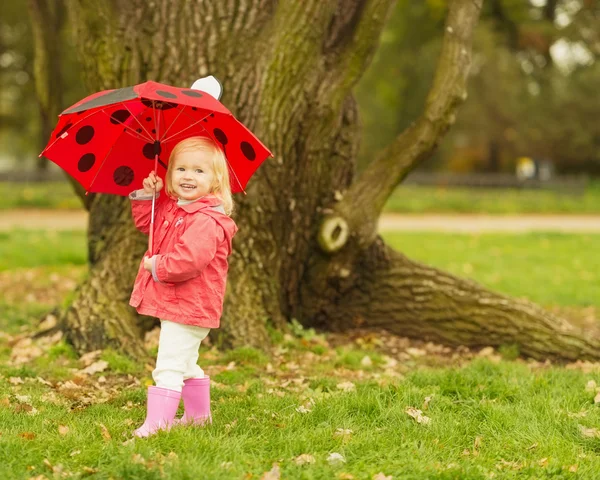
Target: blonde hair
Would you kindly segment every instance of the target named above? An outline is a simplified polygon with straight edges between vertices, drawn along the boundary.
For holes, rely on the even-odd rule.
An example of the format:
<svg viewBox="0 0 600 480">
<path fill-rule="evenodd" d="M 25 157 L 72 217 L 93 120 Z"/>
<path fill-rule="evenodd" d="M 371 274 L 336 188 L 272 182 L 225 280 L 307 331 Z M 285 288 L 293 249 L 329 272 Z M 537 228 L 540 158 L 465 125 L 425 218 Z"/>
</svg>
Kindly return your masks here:
<svg viewBox="0 0 600 480">
<path fill-rule="evenodd" d="M 225 211 L 227 215 L 231 215 L 234 209 L 227 161 L 223 152 L 211 138 L 197 136 L 195 137 L 190 137 L 179 142 L 173 149 L 170 155 L 165 182 L 165 187 L 166 193 L 170 196 L 174 196 L 174 190 L 172 184 L 172 170 L 176 156 L 180 153 L 188 151 L 195 151 L 204 152 L 210 155 L 212 169 L 214 176 L 213 184 L 210 192 L 221 199 Z"/>
</svg>

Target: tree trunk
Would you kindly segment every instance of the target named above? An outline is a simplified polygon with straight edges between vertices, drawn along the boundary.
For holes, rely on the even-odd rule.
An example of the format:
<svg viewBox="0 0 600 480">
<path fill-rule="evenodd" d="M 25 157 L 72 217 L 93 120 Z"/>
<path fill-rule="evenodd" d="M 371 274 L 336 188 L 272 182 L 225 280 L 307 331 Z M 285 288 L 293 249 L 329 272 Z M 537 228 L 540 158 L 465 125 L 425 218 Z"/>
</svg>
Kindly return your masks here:
<svg viewBox="0 0 600 480">
<path fill-rule="evenodd" d="M 56 119 L 61 110 L 62 98 L 62 77 L 60 63 L 61 54 L 60 49 L 60 33 L 64 20 L 64 7 L 61 0 L 28 0 L 27 5 L 31 22 L 34 41 L 34 73 L 36 94 L 39 108 L 41 125 L 40 132 L 40 151 L 46 143 L 51 133 Z M 40 158 L 37 165 L 38 170 L 46 170 L 48 163 L 46 159 Z"/>
<path fill-rule="evenodd" d="M 359 122 L 352 90 L 370 61 L 394 0 L 230 0 L 224 1 L 162 0 L 116 0 L 112 2 L 70 0 L 68 6 L 74 21 L 87 84 L 91 90 L 122 87 L 150 79 L 188 87 L 197 77 L 213 74 L 224 84 L 223 101 L 276 155 L 264 163 L 247 187 L 247 196 L 236 197 L 239 232 L 234 240 L 221 334 L 228 344 L 263 346 L 268 341 L 267 327 L 284 328 L 289 319 L 333 329 L 351 328 L 357 322 L 407 335 L 469 345 L 519 343 L 524 353 L 536 356 L 562 356 L 593 355 L 590 345 L 567 333 L 562 322 L 533 305 L 497 296 L 476 285 L 414 263 L 384 246 L 376 233 L 377 220 L 388 196 L 415 166 L 429 156 L 455 118 L 457 106 L 464 100 L 473 29 L 478 19 L 482 0 L 451 0 L 437 73 L 422 117 L 378 156 L 358 180 L 355 175 Z M 132 231 L 128 199 L 98 195 L 91 204 L 90 243 L 90 276 L 80 288 L 64 318 L 64 327 L 77 348 L 81 351 L 111 345 L 129 353 L 140 352 L 139 341 L 144 327 L 126 304 L 136 269 L 145 248 L 145 238 Z"/>
</svg>

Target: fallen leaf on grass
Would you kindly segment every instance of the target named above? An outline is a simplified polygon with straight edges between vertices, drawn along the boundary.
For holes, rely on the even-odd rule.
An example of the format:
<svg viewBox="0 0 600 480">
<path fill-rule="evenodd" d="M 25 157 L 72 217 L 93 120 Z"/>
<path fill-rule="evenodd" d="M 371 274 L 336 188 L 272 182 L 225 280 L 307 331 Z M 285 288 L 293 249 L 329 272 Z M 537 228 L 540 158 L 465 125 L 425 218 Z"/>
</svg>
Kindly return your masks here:
<svg viewBox="0 0 600 480">
<path fill-rule="evenodd" d="M 548 464 L 548 458 L 544 457 L 546 458 L 543 458 L 538 461 L 538 465 L 545 468 Z"/>
<path fill-rule="evenodd" d="M 21 437 L 28 440 L 32 440 L 36 438 L 36 434 L 32 432 L 23 432 L 18 435 Z"/>
<path fill-rule="evenodd" d="M 355 478 L 355 476 L 349 473 L 348 473 L 343 472 L 338 474 L 338 479 L 343 480 L 354 480 Z"/>
<path fill-rule="evenodd" d="M 600 430 L 599 430 L 595 428 L 588 428 L 581 425 L 579 425 L 579 429 L 581 433 L 584 437 L 593 438 L 599 438 L 600 436 Z"/>
<path fill-rule="evenodd" d="M 335 452 L 331 452 L 327 458 L 327 462 L 331 465 L 333 466 L 335 465 L 339 465 L 343 463 L 346 463 L 344 456 L 339 453 Z"/>
<path fill-rule="evenodd" d="M 600 403 L 600 392 L 598 392 L 595 397 L 594 400 L 594 404 L 596 404 Z"/>
<path fill-rule="evenodd" d="M 43 354 L 43 350 L 33 343 L 32 339 L 30 337 L 19 340 L 13 347 L 10 360 L 12 364 L 17 365 L 27 363 Z"/>
<path fill-rule="evenodd" d="M 589 380 L 586 385 L 586 391 L 591 392 L 596 391 L 597 387 L 597 385 L 595 381 L 593 380 Z"/>
<path fill-rule="evenodd" d="M 90 365 L 97 360 L 102 353 L 102 350 L 94 350 L 96 351 L 89 352 L 81 356 L 79 360 L 86 367 Z"/>
<path fill-rule="evenodd" d="M 59 424 L 58 431 L 61 436 L 64 436 L 68 434 L 69 430 L 70 429 L 66 426 L 60 425 Z"/>
<path fill-rule="evenodd" d="M 572 473 L 576 473 L 578 469 L 578 465 L 576 463 L 575 465 L 571 465 L 568 470 Z"/>
<path fill-rule="evenodd" d="M 430 418 L 424 415 L 422 411 L 413 407 L 407 407 L 405 411 L 410 416 L 415 419 L 418 423 L 426 425 L 430 423 Z"/>
<path fill-rule="evenodd" d="M 354 391 L 356 389 L 355 384 L 349 381 L 345 381 L 347 382 L 342 382 L 336 385 L 336 388 L 343 391 L 348 392 Z"/>
<path fill-rule="evenodd" d="M 425 397 L 422 408 L 423 411 L 427 410 L 432 399 L 433 399 L 433 395 Z"/>
<path fill-rule="evenodd" d="M 108 362 L 103 360 L 99 360 L 99 361 L 93 363 L 78 372 L 78 373 L 87 375 L 91 375 L 104 371 L 109 366 Z"/>
<path fill-rule="evenodd" d="M 384 473 L 380 472 L 374 475 L 373 474 L 372 480 L 393 480 L 393 476 L 386 476 Z"/>
<path fill-rule="evenodd" d="M 235 419 L 230 423 L 225 425 L 226 432 L 227 431 L 229 431 L 236 426 L 237 422 L 237 419 Z"/>
<path fill-rule="evenodd" d="M 17 385 L 24 384 L 24 381 L 19 377 L 11 377 L 10 376 L 9 381 L 12 385 Z"/>
<path fill-rule="evenodd" d="M 261 480 L 279 480 L 280 478 L 280 470 L 279 466 L 276 462 L 270 471 L 266 472 L 261 476 Z"/>
<path fill-rule="evenodd" d="M 104 424 L 99 423 L 98 425 L 100 428 L 102 437 L 103 437 L 105 441 L 109 441 L 112 438 L 107 428 Z"/>
<path fill-rule="evenodd" d="M 353 431 L 350 429 L 337 428 L 333 435 L 336 438 L 340 438 L 345 442 L 346 442 L 350 441 Z"/>
<path fill-rule="evenodd" d="M 537 442 L 533 444 L 526 449 L 528 450 L 533 450 L 538 447 L 538 443 Z"/>
<path fill-rule="evenodd" d="M 298 456 L 294 459 L 294 460 L 297 465 L 311 464 L 316 462 L 314 461 L 316 461 L 314 456 L 309 454 L 302 454 Z"/>
</svg>

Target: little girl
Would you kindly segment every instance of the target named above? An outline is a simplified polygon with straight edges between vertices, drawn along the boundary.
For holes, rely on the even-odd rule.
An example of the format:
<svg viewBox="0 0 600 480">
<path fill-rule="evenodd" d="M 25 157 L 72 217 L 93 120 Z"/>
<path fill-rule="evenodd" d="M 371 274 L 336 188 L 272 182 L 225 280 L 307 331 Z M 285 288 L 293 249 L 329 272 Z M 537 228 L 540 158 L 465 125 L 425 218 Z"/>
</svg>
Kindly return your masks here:
<svg viewBox="0 0 600 480">
<path fill-rule="evenodd" d="M 212 140 L 206 137 L 191 137 L 177 144 L 171 154 L 166 175 L 166 196 L 158 196 L 155 208 L 154 255 L 143 258 L 129 303 L 141 314 L 158 317 L 161 322 L 158 356 L 153 376 L 156 386 L 148 387 L 147 414 L 144 424 L 133 433 L 139 437 L 145 437 L 172 424 L 182 397 L 184 405 L 184 416 L 178 422 L 200 424 L 211 420 L 209 380 L 197 364 L 199 346 L 211 329 L 219 327 L 228 269 L 227 258 L 232 249 L 232 239 L 238 229 L 230 217 L 233 207 L 227 163 L 223 153 Z M 131 192 L 132 212 L 136 227 L 144 233 L 149 234 L 152 196 L 163 188 L 163 181 L 152 171 L 143 182 L 144 189 Z"/>
</svg>

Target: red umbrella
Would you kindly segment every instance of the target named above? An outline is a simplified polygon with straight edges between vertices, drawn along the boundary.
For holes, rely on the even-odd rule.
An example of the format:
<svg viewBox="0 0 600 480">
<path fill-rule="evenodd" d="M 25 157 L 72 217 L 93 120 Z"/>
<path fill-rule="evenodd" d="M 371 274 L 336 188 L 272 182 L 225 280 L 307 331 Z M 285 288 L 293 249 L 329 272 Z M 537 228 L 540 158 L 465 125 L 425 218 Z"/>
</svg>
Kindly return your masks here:
<svg viewBox="0 0 600 480">
<path fill-rule="evenodd" d="M 126 196 L 133 190 L 142 188 L 142 181 L 153 170 L 163 177 L 171 151 L 179 141 L 192 136 L 209 136 L 223 149 L 229 165 L 232 192 L 243 191 L 250 177 L 267 157 L 272 156 L 271 152 L 215 98 L 203 91 L 176 87 L 149 81 L 138 85 L 95 93 L 78 102 L 60 114 L 58 123 L 52 134 L 49 142 L 41 154 L 56 163 L 79 182 L 89 192 L 106 193 Z"/>
</svg>

